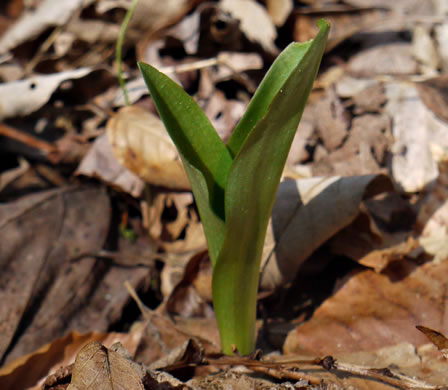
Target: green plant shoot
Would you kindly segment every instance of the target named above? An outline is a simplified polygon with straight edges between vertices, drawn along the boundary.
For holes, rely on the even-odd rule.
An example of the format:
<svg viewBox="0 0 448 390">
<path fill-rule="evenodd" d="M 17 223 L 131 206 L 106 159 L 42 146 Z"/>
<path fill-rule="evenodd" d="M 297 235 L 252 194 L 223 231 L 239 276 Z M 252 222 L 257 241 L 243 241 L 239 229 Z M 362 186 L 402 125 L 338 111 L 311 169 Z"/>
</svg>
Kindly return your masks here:
<svg viewBox="0 0 448 390">
<path fill-rule="evenodd" d="M 223 352 L 231 355 L 235 347 L 241 355 L 249 354 L 254 350 L 256 338 L 256 301 L 262 252 L 268 223 L 283 169 L 297 128 L 310 93 L 325 49 L 330 25 L 322 19 L 318 23 L 320 31 L 314 40 L 303 43 L 291 43 L 277 58 L 261 83 L 250 103 L 246 112 L 225 145 L 206 116 L 193 99 L 173 81 L 150 65 L 138 63 L 147 86 L 170 136 L 178 149 L 191 184 L 204 228 L 213 269 L 213 301 L 220 333 Z"/>
</svg>

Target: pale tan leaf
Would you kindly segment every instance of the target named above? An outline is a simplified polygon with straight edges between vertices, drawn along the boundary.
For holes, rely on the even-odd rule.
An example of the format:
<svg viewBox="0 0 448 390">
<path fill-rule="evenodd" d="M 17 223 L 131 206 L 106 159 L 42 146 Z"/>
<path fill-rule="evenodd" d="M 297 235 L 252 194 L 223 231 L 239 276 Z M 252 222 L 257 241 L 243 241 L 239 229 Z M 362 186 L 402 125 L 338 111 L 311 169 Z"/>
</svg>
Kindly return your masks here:
<svg viewBox="0 0 448 390">
<path fill-rule="evenodd" d="M 294 5 L 292 0 L 267 0 L 266 5 L 269 13 L 276 26 L 282 26 L 285 22 L 293 9 Z"/>
<path fill-rule="evenodd" d="M 31 77 L 27 79 L 5 83 L 0 85 L 0 120 L 18 116 L 24 116 L 32 113 L 42 107 L 48 101 L 55 90 L 66 80 L 82 78 L 92 72 L 92 68 L 79 68 L 79 69 L 52 74 Z"/>
<path fill-rule="evenodd" d="M 249 40 L 257 42 L 266 50 L 273 53 L 278 51 L 274 45 L 274 41 L 277 35 L 275 27 L 265 8 L 253 0 L 221 0 L 219 5 L 222 10 L 231 14 L 235 19 L 239 19 L 241 24 L 240 28 L 246 35 Z"/>
<path fill-rule="evenodd" d="M 137 106 L 123 107 L 114 117 L 109 120 L 107 127 L 107 134 L 113 150 L 120 163 L 145 181 L 151 184 L 176 189 L 187 189 L 191 188 L 179 155 L 161 120 L 153 114 Z"/>
<path fill-rule="evenodd" d="M 306 179 L 295 181 L 286 181 L 281 183 L 279 189 L 273 211 L 273 215 L 269 225 L 263 253 L 263 272 L 261 282 L 262 287 L 269 289 L 278 287 L 293 279 L 302 264 L 316 249 L 337 232 L 351 223 L 358 216 L 360 203 L 365 198 L 392 189 L 391 182 L 383 175 L 367 175 L 366 176 L 319 178 Z"/>
<path fill-rule="evenodd" d="M 414 56 L 423 66 L 424 73 L 431 73 L 436 74 L 438 68 L 440 64 L 440 59 L 438 54 L 436 45 L 434 41 L 431 36 L 431 32 L 430 28 L 421 24 L 417 24 L 414 28 L 413 33 L 413 43 L 412 47 Z"/>
<path fill-rule="evenodd" d="M 432 154 L 431 144 L 436 144 L 442 147 L 448 147 L 448 139 L 446 135 L 448 131 L 448 125 L 436 117 L 434 113 L 430 111 L 420 99 L 417 89 L 414 85 L 396 82 L 391 82 L 386 84 L 386 93 L 388 100 L 385 109 L 391 115 L 393 122 L 392 130 L 395 141 L 392 150 L 392 173 L 395 179 L 405 192 L 411 192 L 420 191 L 437 178 L 438 174 L 437 164 Z"/>
<path fill-rule="evenodd" d="M 91 148 L 81 162 L 75 173 L 77 175 L 82 175 L 99 179 L 110 185 L 117 187 L 121 190 L 128 193 L 137 198 L 142 194 L 144 187 L 144 182 L 135 174 L 119 163 L 113 152 L 110 144 L 105 133 L 95 140 Z"/>
</svg>

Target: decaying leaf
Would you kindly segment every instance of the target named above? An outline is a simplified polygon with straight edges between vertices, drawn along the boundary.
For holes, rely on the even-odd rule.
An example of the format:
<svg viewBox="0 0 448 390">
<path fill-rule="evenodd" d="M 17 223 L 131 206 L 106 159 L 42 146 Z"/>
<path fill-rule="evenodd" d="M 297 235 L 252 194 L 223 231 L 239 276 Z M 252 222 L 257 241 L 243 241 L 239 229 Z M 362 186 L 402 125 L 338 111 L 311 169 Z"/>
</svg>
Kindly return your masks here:
<svg viewBox="0 0 448 390">
<path fill-rule="evenodd" d="M 27 13 L 22 16 L 0 39 L 0 53 L 4 53 L 22 43 L 28 40 L 32 40 L 46 29 L 52 27 L 64 25 L 74 13 L 93 2 L 93 0 L 67 0 L 63 2 L 56 0 L 46 0 L 41 2 L 35 12 Z"/>
<path fill-rule="evenodd" d="M 318 101 L 314 106 L 317 132 L 322 140 L 325 147 L 329 152 L 340 146 L 343 141 L 347 136 L 347 131 L 349 127 L 350 118 L 340 100 L 336 95 L 333 90 L 330 89 L 324 98 Z"/>
<path fill-rule="evenodd" d="M 106 134 L 103 134 L 95 140 L 88 152 L 79 165 L 75 173 L 76 175 L 80 175 L 97 178 L 114 187 L 117 187 L 123 191 L 128 193 L 137 198 L 142 194 L 144 187 L 144 183 L 142 179 L 119 163 L 112 150 Z"/>
<path fill-rule="evenodd" d="M 73 370 L 71 382 L 67 390 L 84 390 L 92 388 L 104 390 L 145 390 L 141 378 L 141 373 L 136 371 L 136 365 L 117 352 L 107 348 L 98 342 L 94 342 L 84 346 L 82 350 L 78 353 Z"/>
<path fill-rule="evenodd" d="M 431 36 L 431 29 L 421 24 L 417 24 L 414 28 L 413 35 L 413 53 L 415 57 L 421 64 L 422 69 L 423 73 L 430 74 L 436 73 L 440 63 L 440 60 L 435 42 Z"/>
<path fill-rule="evenodd" d="M 267 10 L 276 26 L 282 26 L 285 22 L 293 9 L 294 5 L 292 0 L 267 0 L 266 2 Z"/>
<path fill-rule="evenodd" d="M 446 123 L 448 123 L 448 75 L 444 75 L 438 77 L 432 78 L 416 84 L 417 90 L 421 99 L 428 109 L 432 111 L 438 118 L 442 120 Z"/>
<path fill-rule="evenodd" d="M 419 242 L 427 253 L 434 256 L 433 262 L 438 262 L 445 261 L 448 257 L 448 165 L 447 154 L 442 149 L 441 154 L 442 161 L 439 161 L 439 176 L 432 187 L 430 192 L 426 196 L 425 201 L 419 211 L 417 222 L 417 226 L 421 233 Z"/>
<path fill-rule="evenodd" d="M 263 272 L 261 282 L 262 288 L 274 288 L 283 285 L 294 278 L 301 265 L 308 257 L 315 250 L 333 235 L 353 221 L 359 212 L 360 203 L 364 198 L 392 189 L 391 183 L 385 176 L 377 175 L 350 177 L 314 178 L 295 181 L 286 181 L 281 183 L 278 191 L 271 222 L 269 226 L 264 248 L 263 261 Z"/>
<path fill-rule="evenodd" d="M 82 78 L 92 72 L 92 68 L 79 68 L 79 69 L 57 73 L 49 75 L 43 75 L 31 77 L 27 79 L 5 83 L 0 85 L 0 120 L 8 118 L 27 115 L 41 108 L 49 99 L 53 93 L 64 81 Z"/>
<path fill-rule="evenodd" d="M 394 37 L 388 37 L 388 44 L 379 45 L 379 42 L 375 41 L 377 45 L 361 51 L 353 56 L 349 63 L 350 72 L 362 77 L 368 77 L 385 74 L 403 74 L 405 75 L 417 73 L 417 63 L 412 56 L 412 51 L 409 45 L 404 42 L 393 42 Z"/>
<path fill-rule="evenodd" d="M 84 334 L 80 334 L 77 332 L 71 332 L 62 338 L 58 338 L 47 344 L 37 350 L 14 361 L 0 369 L 0 388 L 5 389 L 14 388 L 26 388 L 43 381 L 40 379 L 48 375 L 46 383 L 52 380 L 50 377 L 61 367 L 68 367 L 74 362 L 77 354 L 85 344 L 95 341 L 100 342 L 107 346 L 109 346 L 117 342 L 121 342 L 131 354 L 135 353 L 136 346 L 139 341 L 138 329 L 129 333 L 104 333 L 92 332 Z M 42 386 L 36 385 L 32 390 L 40 390 Z"/>
<path fill-rule="evenodd" d="M 160 29 L 170 25 L 180 19 L 187 13 L 194 3 L 192 0 L 169 0 L 162 2 L 155 0 L 142 0 L 138 2 L 135 14 L 131 21 L 131 27 L 145 30 L 148 35 Z M 98 12 L 103 13 L 115 8 L 123 8 L 127 9 L 131 6 L 130 2 L 121 0 L 99 0 L 96 7 Z"/>
<path fill-rule="evenodd" d="M 61 325 L 60 321 L 68 321 L 71 312 L 57 311 L 66 299 L 73 304 L 78 299 L 82 299 L 84 293 L 79 285 L 76 289 L 77 297 L 71 297 L 67 290 L 64 295 L 58 295 L 58 288 L 70 288 L 69 282 L 77 284 L 76 275 L 87 284 L 88 274 L 93 278 L 92 270 L 87 263 L 93 266 L 92 258 L 86 259 L 87 264 L 71 266 L 69 260 L 80 255 L 82 251 L 95 251 L 101 248 L 106 237 L 109 221 L 109 199 L 103 190 L 94 188 L 66 188 L 58 190 L 40 192 L 0 206 L 0 234 L 8 239 L 0 242 L 0 265 L 2 269 L 0 280 L 4 302 L 0 307 L 0 317 L 8 320 L 3 323 L 3 331 L 0 338 L 0 354 L 2 355 L 8 350 L 19 323 L 27 314 L 28 309 L 39 302 L 34 321 L 29 317 L 28 326 L 38 331 L 39 338 L 29 339 L 23 335 L 16 341 L 18 349 L 10 350 L 10 357 L 14 354 L 19 355 L 29 352 L 58 335 Z M 65 285 L 52 284 L 59 274 L 65 267 Z M 49 311 L 40 316 L 41 310 L 49 306 L 58 313 L 53 318 Z"/>
<path fill-rule="evenodd" d="M 278 51 L 275 46 L 274 43 L 277 33 L 271 19 L 267 13 L 265 8 L 253 0 L 222 0 L 219 5 L 222 10 L 231 14 L 236 19 L 240 20 L 240 28 L 246 35 L 249 40 L 257 42 L 268 52 L 275 53 Z"/>
<path fill-rule="evenodd" d="M 107 125 L 107 134 L 115 155 L 122 164 L 148 183 L 175 189 L 189 189 L 190 185 L 178 153 L 161 120 L 149 112 L 137 106 L 129 106 L 121 109 L 118 114 L 111 118 Z"/>
<path fill-rule="evenodd" d="M 448 340 L 445 335 L 439 332 L 429 328 L 419 325 L 415 327 L 424 334 L 437 348 L 442 354 L 446 360 L 447 358 L 448 360 Z"/>
<path fill-rule="evenodd" d="M 448 131 L 448 125 L 437 118 L 423 103 L 419 98 L 418 92 L 414 85 L 395 82 L 386 84 L 386 92 L 388 99 L 385 109 L 391 116 L 393 120 L 392 130 L 395 142 L 392 148 L 392 173 L 394 178 L 406 192 L 421 191 L 438 176 L 438 169 L 437 164 L 432 154 L 431 144 L 435 144 L 441 147 L 448 147 L 448 139 L 446 135 Z"/>
</svg>

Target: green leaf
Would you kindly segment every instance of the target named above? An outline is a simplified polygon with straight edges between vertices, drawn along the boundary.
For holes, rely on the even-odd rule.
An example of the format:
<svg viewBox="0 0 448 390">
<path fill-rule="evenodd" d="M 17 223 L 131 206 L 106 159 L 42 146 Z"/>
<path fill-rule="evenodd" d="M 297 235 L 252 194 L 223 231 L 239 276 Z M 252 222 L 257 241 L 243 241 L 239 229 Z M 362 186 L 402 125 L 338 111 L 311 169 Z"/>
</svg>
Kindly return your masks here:
<svg viewBox="0 0 448 390">
<path fill-rule="evenodd" d="M 190 180 L 206 235 L 211 259 L 215 261 L 222 243 L 224 232 L 224 189 L 232 162 L 232 158 L 229 152 L 210 122 L 196 102 L 179 86 L 167 76 L 148 64 L 138 63 L 139 67 L 155 104 L 169 134 L 178 149 Z"/>
<path fill-rule="evenodd" d="M 260 262 L 267 227 L 280 179 L 289 150 L 313 84 L 325 48 L 330 25 L 324 21 L 319 21 L 320 33 L 311 43 L 300 44 L 294 43 L 287 51 L 288 56 L 298 56 L 299 62 L 287 60 L 274 63 L 263 91 L 270 91 L 269 86 L 271 82 L 276 91 L 270 103 L 265 99 L 259 98 L 262 108 L 255 107 L 245 115 L 254 115 L 256 119 L 244 118 L 241 133 L 247 132 L 245 140 L 241 142 L 242 136 L 237 136 L 229 148 L 237 152 L 227 182 L 225 194 L 226 226 L 224 240 L 213 273 L 213 300 L 221 336 L 223 353 L 232 353 L 232 345 L 236 346 L 240 354 L 247 354 L 253 351 L 255 342 L 256 298 L 258 287 Z M 259 120 L 249 131 L 250 123 Z M 280 88 L 278 79 L 283 80 Z M 285 68 L 287 63 L 290 68 Z"/>
<path fill-rule="evenodd" d="M 231 137 L 228 141 L 227 146 L 233 156 L 237 155 L 247 136 L 254 127 L 267 113 L 271 105 L 273 98 L 277 95 L 284 84 L 301 60 L 311 44 L 311 41 L 301 44 L 295 43 L 291 43 L 277 58 L 265 76 L 251 100 L 244 115 L 234 130 Z"/>
</svg>

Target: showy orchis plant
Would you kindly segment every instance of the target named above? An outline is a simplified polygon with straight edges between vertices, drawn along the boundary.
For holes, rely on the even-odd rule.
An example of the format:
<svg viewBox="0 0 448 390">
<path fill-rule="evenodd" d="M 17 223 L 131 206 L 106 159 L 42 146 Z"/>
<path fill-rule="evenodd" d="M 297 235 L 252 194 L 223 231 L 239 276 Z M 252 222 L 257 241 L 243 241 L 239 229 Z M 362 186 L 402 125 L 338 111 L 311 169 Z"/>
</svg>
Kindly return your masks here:
<svg viewBox="0 0 448 390">
<path fill-rule="evenodd" d="M 206 116 L 193 99 L 173 81 L 150 65 L 139 62 L 139 66 L 154 102 L 165 125 L 179 152 L 189 178 L 203 224 L 213 268 L 213 300 L 220 333 L 223 352 L 229 354 L 236 348 L 240 354 L 249 354 L 254 350 L 256 337 L 256 301 L 262 252 L 268 223 L 281 176 L 288 153 L 318 70 L 328 37 L 329 24 L 321 19 L 318 23 L 320 31 L 314 40 L 303 43 L 291 43 L 277 58 L 254 95 L 246 112 L 226 144 L 222 141 Z"/>
</svg>

